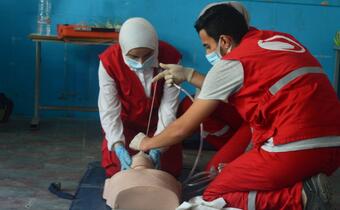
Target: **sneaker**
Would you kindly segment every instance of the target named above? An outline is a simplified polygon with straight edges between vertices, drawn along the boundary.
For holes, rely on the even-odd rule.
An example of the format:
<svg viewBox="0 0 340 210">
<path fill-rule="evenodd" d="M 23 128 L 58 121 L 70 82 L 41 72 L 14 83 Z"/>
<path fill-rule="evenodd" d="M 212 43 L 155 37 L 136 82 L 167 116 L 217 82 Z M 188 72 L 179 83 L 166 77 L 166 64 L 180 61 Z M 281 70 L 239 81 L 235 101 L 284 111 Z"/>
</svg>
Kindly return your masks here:
<svg viewBox="0 0 340 210">
<path fill-rule="evenodd" d="M 318 174 L 303 182 L 303 189 L 306 194 L 307 200 L 306 206 L 305 206 L 304 210 L 329 210 L 332 208 L 331 205 L 331 188 L 330 183 L 328 178 L 325 174 L 321 173 Z"/>
</svg>

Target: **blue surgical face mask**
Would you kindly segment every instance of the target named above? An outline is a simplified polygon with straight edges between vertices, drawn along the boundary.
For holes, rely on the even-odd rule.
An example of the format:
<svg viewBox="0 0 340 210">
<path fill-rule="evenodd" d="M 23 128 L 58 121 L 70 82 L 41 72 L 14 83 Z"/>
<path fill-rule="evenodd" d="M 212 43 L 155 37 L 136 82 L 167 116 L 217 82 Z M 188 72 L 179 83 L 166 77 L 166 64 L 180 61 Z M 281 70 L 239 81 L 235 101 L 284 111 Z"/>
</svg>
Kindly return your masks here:
<svg viewBox="0 0 340 210">
<path fill-rule="evenodd" d="M 217 47 L 214 51 L 208 54 L 206 54 L 206 59 L 213 65 L 214 65 L 219 61 L 221 60 L 222 56 L 220 52 L 220 39 L 219 39 Z M 231 45 L 227 51 L 228 54 L 231 50 Z"/>
<path fill-rule="evenodd" d="M 206 55 L 206 59 L 212 64 L 210 65 L 215 65 L 220 59 L 221 61 L 221 56 L 215 51 L 212 52 Z"/>
<path fill-rule="evenodd" d="M 127 56 L 125 58 L 126 63 L 132 70 L 139 71 L 143 71 L 143 70 L 151 68 L 155 61 L 155 57 L 153 53 L 148 59 L 143 62 L 145 63 L 140 63 L 140 62 L 131 58 Z"/>
<path fill-rule="evenodd" d="M 221 61 L 221 57 L 222 57 L 220 53 L 220 38 L 217 45 L 216 50 L 208 54 L 206 54 L 206 59 L 212 64 L 210 65 L 215 65 L 220 59 Z"/>
</svg>

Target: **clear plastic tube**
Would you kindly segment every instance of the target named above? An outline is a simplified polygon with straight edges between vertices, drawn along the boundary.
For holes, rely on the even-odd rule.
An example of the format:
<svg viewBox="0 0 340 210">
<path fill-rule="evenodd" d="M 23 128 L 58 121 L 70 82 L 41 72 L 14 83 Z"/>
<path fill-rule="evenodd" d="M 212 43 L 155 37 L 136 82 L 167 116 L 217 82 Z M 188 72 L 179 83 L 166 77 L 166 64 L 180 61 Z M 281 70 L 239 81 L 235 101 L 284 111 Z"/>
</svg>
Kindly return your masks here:
<svg viewBox="0 0 340 210">
<path fill-rule="evenodd" d="M 156 95 L 157 85 L 158 81 L 157 80 L 154 86 L 154 89 L 152 99 L 151 108 L 148 119 L 146 134 L 147 137 L 149 133 L 150 126 L 152 115 L 154 103 Z M 165 128 L 163 120 L 162 123 Z"/>
<path fill-rule="evenodd" d="M 194 192 L 198 192 L 203 190 L 211 180 L 213 180 L 217 174 L 217 171 L 205 171 L 194 174 L 198 164 L 199 160 L 200 159 L 203 147 L 203 123 L 200 123 L 200 142 L 197 154 L 194 163 L 190 172 L 187 177 L 182 183 L 184 185 L 183 188 L 191 187 L 195 187 L 200 185 L 204 185 L 204 186 L 197 190 Z M 176 84 L 173 84 L 173 86 L 180 90 L 192 100 L 193 103 L 194 99 L 185 89 L 184 89 L 180 86 Z"/>
<path fill-rule="evenodd" d="M 191 178 L 195 178 L 193 175 L 197 167 L 201 154 L 203 146 L 203 139 L 202 135 L 203 131 L 203 125 L 201 122 L 200 127 L 200 142 L 197 154 L 192 168 L 186 179 L 182 182 L 184 183 L 188 183 L 189 182 Z M 189 92 L 184 89 L 180 86 L 174 83 L 173 86 L 175 87 L 182 92 L 187 96 L 189 97 L 192 102 L 194 102 L 194 99 Z M 161 121 L 164 127 L 166 127 L 163 121 Z M 148 126 L 149 128 L 149 124 L 148 122 Z M 151 116 L 151 115 L 152 114 L 148 115 Z M 152 105 L 153 107 L 153 102 Z"/>
<path fill-rule="evenodd" d="M 200 159 L 203 147 L 203 123 L 200 123 L 200 141 L 198 151 L 193 165 L 187 177 L 186 178 L 182 183 L 184 188 L 202 186 L 204 186 L 196 190 L 192 193 L 199 192 L 205 189 L 209 182 L 214 179 L 217 174 L 217 171 L 205 171 L 194 174 L 196 170 L 199 160 Z M 190 98 L 193 103 L 194 99 L 189 92 L 184 89 L 180 86 L 174 83 L 173 82 L 173 86 Z M 147 132 L 146 132 L 148 135 L 150 121 L 152 113 L 154 102 L 157 85 L 156 85 L 154 89 L 153 97 L 152 99 L 151 110 L 149 116 Z M 166 127 L 162 119 L 160 119 L 164 127 Z"/>
<path fill-rule="evenodd" d="M 197 167 L 199 159 L 200 159 L 201 154 L 203 146 L 203 140 L 202 135 L 203 129 L 203 125 L 201 122 L 200 127 L 200 142 L 197 154 L 195 160 L 195 161 L 191 170 L 189 174 L 184 182 L 184 183 L 192 177 Z M 194 98 L 184 89 L 180 86 L 176 84 L 174 84 L 172 85 L 181 91 L 190 98 L 192 102 L 194 102 Z"/>
</svg>

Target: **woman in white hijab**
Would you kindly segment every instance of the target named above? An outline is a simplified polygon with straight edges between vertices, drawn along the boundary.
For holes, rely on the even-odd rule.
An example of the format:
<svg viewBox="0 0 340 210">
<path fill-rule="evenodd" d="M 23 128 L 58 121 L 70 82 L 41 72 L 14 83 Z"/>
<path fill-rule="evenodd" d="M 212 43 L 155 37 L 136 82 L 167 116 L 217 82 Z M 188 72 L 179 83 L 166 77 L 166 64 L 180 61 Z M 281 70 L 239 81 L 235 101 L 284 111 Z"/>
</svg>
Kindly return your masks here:
<svg viewBox="0 0 340 210">
<path fill-rule="evenodd" d="M 121 170 L 130 169 L 132 151 L 125 147 L 137 133 L 144 132 L 151 136 L 160 133 L 168 124 L 176 119 L 176 113 L 178 105 L 178 96 L 179 92 L 176 88 L 168 87 L 162 82 L 152 83 L 152 79 L 158 72 L 158 62 L 173 63 L 178 63 L 181 57 L 180 53 L 173 47 L 165 42 L 159 41 L 156 31 L 148 21 L 142 18 L 130 18 L 122 25 L 119 36 L 119 44 L 114 44 L 107 49 L 100 55 L 99 76 L 99 84 L 100 88 L 99 95 L 98 104 L 101 123 L 105 135 L 102 146 L 102 166 L 105 168 L 107 176 L 111 176 Z M 169 148 L 165 153 L 158 149 L 149 150 L 149 154 L 157 167 L 169 172 L 176 176 L 179 175 L 182 165 L 181 147 L 177 145 Z M 172 161 L 166 160 L 171 158 Z"/>
</svg>

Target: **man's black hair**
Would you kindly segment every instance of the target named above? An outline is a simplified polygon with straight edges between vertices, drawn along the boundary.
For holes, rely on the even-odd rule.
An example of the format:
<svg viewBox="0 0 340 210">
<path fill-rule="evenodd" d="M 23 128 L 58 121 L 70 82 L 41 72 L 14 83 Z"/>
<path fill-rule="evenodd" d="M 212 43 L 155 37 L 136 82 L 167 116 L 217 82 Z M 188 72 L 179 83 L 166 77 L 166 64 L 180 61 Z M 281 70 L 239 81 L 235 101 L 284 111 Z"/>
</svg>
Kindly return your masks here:
<svg viewBox="0 0 340 210">
<path fill-rule="evenodd" d="M 239 43 L 248 30 L 248 26 L 245 19 L 243 15 L 230 5 L 226 4 L 221 4 L 213 6 L 205 11 L 204 14 L 199 17 L 195 24 L 195 30 L 199 33 L 203 28 L 207 33 L 210 37 L 212 37 L 217 43 L 221 35 L 228 35 L 232 37 L 234 42 Z"/>
</svg>

